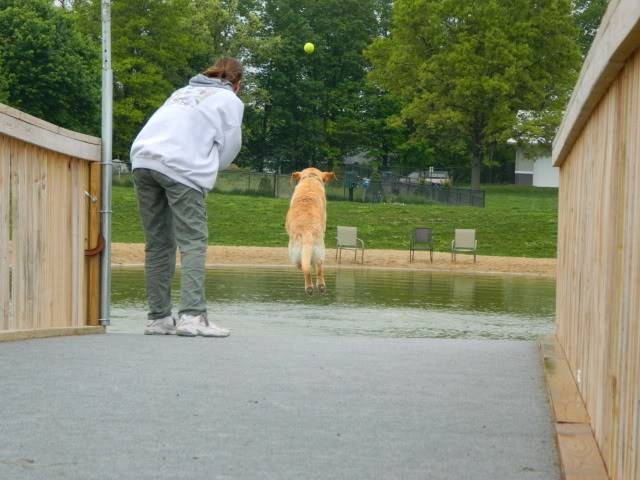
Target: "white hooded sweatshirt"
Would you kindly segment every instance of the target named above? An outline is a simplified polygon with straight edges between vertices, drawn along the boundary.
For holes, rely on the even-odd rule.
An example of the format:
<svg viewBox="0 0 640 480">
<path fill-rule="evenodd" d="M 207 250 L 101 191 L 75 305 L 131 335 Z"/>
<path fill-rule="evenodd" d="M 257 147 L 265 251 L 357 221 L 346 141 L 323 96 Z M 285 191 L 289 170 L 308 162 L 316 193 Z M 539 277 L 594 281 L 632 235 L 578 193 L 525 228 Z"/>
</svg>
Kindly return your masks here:
<svg viewBox="0 0 640 480">
<path fill-rule="evenodd" d="M 191 79 L 189 85 L 176 91 L 152 116 L 134 141 L 131 150 L 132 169 L 143 168 L 157 171 L 180 183 L 205 193 L 213 188 L 219 171 L 227 168 L 241 150 L 241 127 L 244 105 L 232 90 L 231 83 L 199 75 Z"/>
</svg>

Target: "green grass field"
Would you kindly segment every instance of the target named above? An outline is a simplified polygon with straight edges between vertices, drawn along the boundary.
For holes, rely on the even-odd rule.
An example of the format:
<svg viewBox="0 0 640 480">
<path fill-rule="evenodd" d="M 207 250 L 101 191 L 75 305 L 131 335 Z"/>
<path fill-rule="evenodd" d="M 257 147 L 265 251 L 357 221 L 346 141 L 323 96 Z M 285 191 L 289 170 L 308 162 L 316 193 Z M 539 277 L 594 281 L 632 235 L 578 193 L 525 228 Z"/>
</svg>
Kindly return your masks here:
<svg viewBox="0 0 640 480">
<path fill-rule="evenodd" d="M 455 228 L 476 228 L 480 255 L 539 257 L 555 257 L 557 229 L 557 189 L 546 189 L 516 186 L 483 186 L 486 193 L 486 208 L 428 205 L 367 204 L 338 201 L 328 201 L 326 245 L 330 248 L 334 246 L 336 225 L 356 226 L 367 248 L 408 249 L 411 228 L 421 226 L 432 227 L 434 231 L 435 250 L 448 252 Z M 211 193 L 207 198 L 210 235 L 210 245 L 287 246 L 287 236 L 284 230 L 284 220 L 288 206 L 288 200 L 270 198 Z M 133 189 L 128 187 L 113 187 L 113 242 L 144 242 Z"/>
</svg>

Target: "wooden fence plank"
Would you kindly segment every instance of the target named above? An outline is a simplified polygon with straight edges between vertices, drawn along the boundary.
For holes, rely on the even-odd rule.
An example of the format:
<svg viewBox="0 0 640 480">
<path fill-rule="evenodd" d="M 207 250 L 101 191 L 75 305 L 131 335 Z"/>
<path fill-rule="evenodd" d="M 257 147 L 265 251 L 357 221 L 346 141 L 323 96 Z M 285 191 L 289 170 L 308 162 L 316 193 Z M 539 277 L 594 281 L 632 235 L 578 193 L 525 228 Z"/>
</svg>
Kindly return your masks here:
<svg viewBox="0 0 640 480">
<path fill-rule="evenodd" d="M 10 307 L 10 242 L 10 142 L 8 138 L 0 136 L 0 330 L 5 330 L 9 328 Z"/>
<path fill-rule="evenodd" d="M 14 317 L 10 328 L 14 329 L 20 327 L 24 329 L 32 328 L 28 297 L 30 280 L 29 257 L 28 238 L 25 238 L 28 232 L 30 208 L 26 203 L 26 182 L 28 162 L 28 148 L 21 148 L 14 141 L 15 154 L 12 158 L 11 166 L 12 170 L 12 208 L 13 230 L 13 253 L 14 257 L 13 280 L 13 307 Z"/>
<path fill-rule="evenodd" d="M 71 240 L 70 246 L 71 278 L 70 298 L 71 300 L 71 326 L 78 326 L 79 318 L 78 311 L 80 279 L 79 280 L 80 261 L 79 254 L 81 243 L 80 244 L 79 211 L 80 207 L 79 188 L 79 166 L 75 160 L 70 160 L 70 174 L 71 178 L 70 185 L 70 196 L 69 200 L 70 204 Z"/>
</svg>

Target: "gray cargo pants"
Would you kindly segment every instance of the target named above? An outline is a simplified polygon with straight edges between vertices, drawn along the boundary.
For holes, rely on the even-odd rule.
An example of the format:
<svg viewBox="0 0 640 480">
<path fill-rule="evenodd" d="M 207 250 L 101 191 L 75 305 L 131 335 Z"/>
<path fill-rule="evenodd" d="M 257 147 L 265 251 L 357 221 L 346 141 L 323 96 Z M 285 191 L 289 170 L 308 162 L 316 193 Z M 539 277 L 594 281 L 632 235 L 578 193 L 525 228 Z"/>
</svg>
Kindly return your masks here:
<svg viewBox="0 0 640 480">
<path fill-rule="evenodd" d="M 140 214 L 143 224 L 145 240 L 145 282 L 149 309 L 148 318 L 153 320 L 169 316 L 172 310 L 171 295 L 171 282 L 175 272 L 176 248 L 179 247 L 181 255 L 181 290 L 179 314 L 186 313 L 193 315 L 206 313 L 206 306 L 204 286 L 204 275 L 208 237 L 208 230 L 205 197 L 203 193 L 179 183 L 160 173 L 149 169 L 135 169 L 133 175 Z"/>
</svg>

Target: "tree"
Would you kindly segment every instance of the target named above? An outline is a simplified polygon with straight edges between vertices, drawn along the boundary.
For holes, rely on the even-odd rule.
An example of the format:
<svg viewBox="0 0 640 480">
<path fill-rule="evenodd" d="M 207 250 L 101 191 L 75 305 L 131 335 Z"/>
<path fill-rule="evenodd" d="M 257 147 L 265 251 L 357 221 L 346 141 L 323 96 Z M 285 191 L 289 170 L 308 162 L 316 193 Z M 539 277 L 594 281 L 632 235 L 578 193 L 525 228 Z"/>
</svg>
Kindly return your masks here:
<svg viewBox="0 0 640 480">
<path fill-rule="evenodd" d="M 203 70 L 221 56 L 234 56 L 249 64 L 253 54 L 269 48 L 269 41 L 260 42 L 261 20 L 256 10 L 259 1 L 255 0 L 147 0 L 132 2 L 117 0 L 112 4 L 112 45 L 114 80 L 114 155 L 124 159 L 128 158 L 130 146 L 138 132 L 151 115 L 175 89 L 186 85 L 191 76 Z M 84 31 L 92 37 L 95 45 L 100 41 L 100 3 L 96 0 L 76 0 L 70 5 Z M 250 80 L 242 95 L 251 104 L 252 90 Z"/>
<path fill-rule="evenodd" d="M 537 2 L 524 0 L 395 0 L 390 38 L 379 38 L 366 53 L 375 67 L 370 77 L 378 84 L 398 97 L 402 107 L 396 121 L 408 125 L 417 140 L 427 141 L 435 149 L 471 164 L 471 186 L 478 189 L 482 164 L 491 161 L 498 146 L 514 135 L 527 136 L 530 127 L 541 133 L 550 131 L 539 125 L 555 125 L 577 75 L 580 58 L 569 0 L 544 0 Z"/>
<path fill-rule="evenodd" d="M 369 148 L 370 130 L 366 128 L 372 112 L 382 111 L 367 96 L 366 73 L 368 66 L 361 53 L 377 34 L 388 31 L 390 0 L 330 0 L 323 2 L 308 0 L 149 0 L 134 2 L 115 0 L 112 11 L 114 82 L 114 154 L 127 159 L 129 146 L 142 125 L 172 90 L 185 84 L 192 73 L 200 71 L 221 56 L 235 56 L 245 65 L 245 78 L 240 95 L 246 105 L 243 131 L 244 143 L 238 162 L 261 169 L 270 164 L 290 168 L 322 163 L 332 165 L 348 152 Z M 100 10 L 98 0 L 64 0 L 65 7 L 72 10 L 83 32 L 92 37 L 94 45 L 99 45 Z M 311 40 L 318 46 L 314 55 L 305 55 L 301 45 Z"/>
<path fill-rule="evenodd" d="M 0 56 L 0 103 L 4 103 L 8 102 L 9 97 L 8 86 L 9 88 L 8 81 L 8 77 L 2 73 L 7 71 L 3 66 L 2 62 L 2 58 Z"/>
<path fill-rule="evenodd" d="M 425 168 L 426 159 L 424 145 L 407 144 L 408 130 L 404 124 L 389 120 L 396 117 L 400 110 L 400 104 L 396 96 L 367 79 L 362 98 L 361 118 L 358 123 L 363 131 L 364 145 L 370 157 L 375 158 L 383 169 L 388 169 L 394 164 L 404 169 L 412 167 Z M 388 0 L 377 0 L 374 4 L 375 13 L 378 25 L 377 38 L 388 38 L 390 34 L 392 9 L 392 2 Z M 366 69 L 370 72 L 371 66 L 367 61 Z"/>
<path fill-rule="evenodd" d="M 174 89 L 185 84 L 193 72 L 193 58 L 207 56 L 203 53 L 207 47 L 200 32 L 206 28 L 201 24 L 202 17 L 195 14 L 194 4 L 189 0 L 142 0 L 137 2 L 114 1 L 112 5 L 112 49 L 114 80 L 114 143 L 113 148 L 114 156 L 126 159 L 133 140 L 144 123 Z M 72 6 L 83 29 L 93 37 L 95 45 L 100 41 L 100 2 L 96 0 L 76 0 Z"/>
<path fill-rule="evenodd" d="M 65 9 L 54 6 L 49 0 L 0 0 L 0 99 L 21 110 L 67 128 L 94 134 L 99 131 L 99 53 L 81 33 Z"/>
<path fill-rule="evenodd" d="M 367 0 L 328 0 L 321 2 L 313 0 L 270 0 L 265 3 L 264 25 L 266 31 L 279 40 L 268 58 L 263 58 L 256 74 L 257 83 L 263 95 L 257 104 L 253 121 L 255 128 L 251 148 L 256 156 L 254 163 L 259 167 L 266 161 L 287 168 L 301 168 L 310 165 L 327 165 L 329 169 L 345 154 L 364 146 L 363 129 L 366 64 L 362 52 L 379 31 L 379 20 L 376 14 L 376 6 L 381 1 Z M 311 55 L 305 55 L 302 46 L 309 41 L 315 43 L 316 51 Z"/>
<path fill-rule="evenodd" d="M 262 134 L 263 112 L 269 95 L 260 79 L 280 43 L 280 37 L 273 34 L 272 30 L 266 27 L 264 2 L 257 0 L 195 0 L 194 8 L 203 17 L 203 24 L 207 26 L 201 33 L 204 41 L 209 47 L 206 53 L 206 58 L 195 58 L 195 65 L 209 64 L 223 56 L 230 56 L 239 59 L 245 68 L 240 96 L 245 104 L 245 112 L 243 124 L 243 148 L 237 161 L 238 164 L 258 165 L 262 168 L 263 152 L 260 148 Z"/>
<path fill-rule="evenodd" d="M 608 5 L 608 0 L 574 0 L 574 15 L 579 31 L 578 42 L 581 48 L 583 55 L 586 56 L 595 37 L 599 28 L 601 20 L 605 12 Z"/>
</svg>

